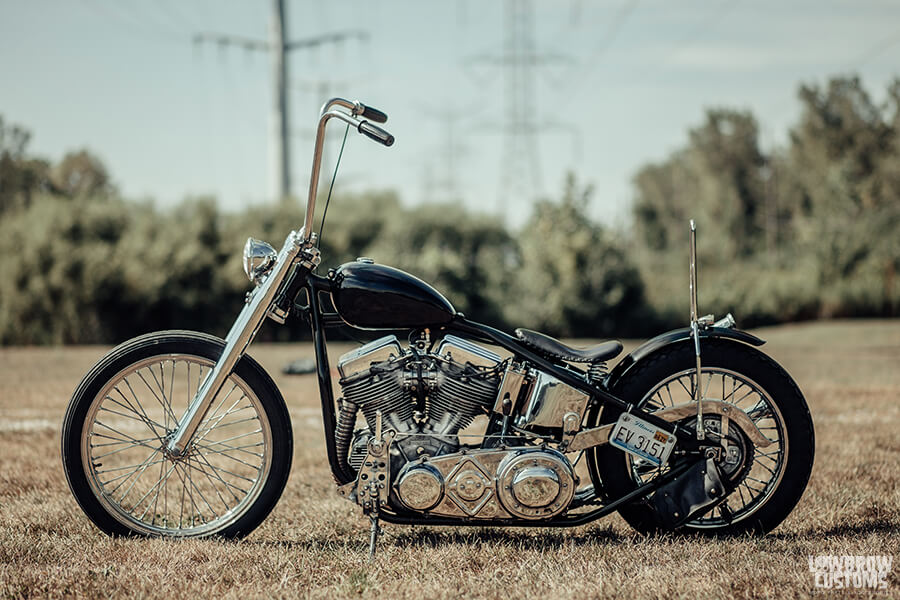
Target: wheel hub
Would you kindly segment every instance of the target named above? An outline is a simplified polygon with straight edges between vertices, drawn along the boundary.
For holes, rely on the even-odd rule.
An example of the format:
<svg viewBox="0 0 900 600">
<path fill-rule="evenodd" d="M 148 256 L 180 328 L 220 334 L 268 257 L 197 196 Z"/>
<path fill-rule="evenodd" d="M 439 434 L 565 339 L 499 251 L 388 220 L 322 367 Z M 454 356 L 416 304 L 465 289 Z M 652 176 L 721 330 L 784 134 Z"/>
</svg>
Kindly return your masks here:
<svg viewBox="0 0 900 600">
<path fill-rule="evenodd" d="M 725 446 L 718 446 L 713 456 L 720 470 L 722 476 L 732 487 L 738 485 L 750 471 L 754 449 L 753 443 L 741 429 L 731 422 L 727 433 L 727 438 L 723 442 Z M 704 427 L 707 433 L 712 433 L 715 440 L 722 440 L 721 434 L 722 426 L 721 417 L 714 415 L 704 417 Z M 690 418 L 682 421 L 679 425 L 693 433 L 696 428 L 696 419 Z"/>
</svg>

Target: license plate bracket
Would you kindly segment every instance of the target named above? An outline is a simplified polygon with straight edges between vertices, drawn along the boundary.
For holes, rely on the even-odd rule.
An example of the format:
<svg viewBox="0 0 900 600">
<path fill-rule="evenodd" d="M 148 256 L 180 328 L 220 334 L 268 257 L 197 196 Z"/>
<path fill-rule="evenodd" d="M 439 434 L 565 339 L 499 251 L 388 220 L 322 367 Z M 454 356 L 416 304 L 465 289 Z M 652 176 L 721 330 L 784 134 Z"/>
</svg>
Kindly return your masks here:
<svg viewBox="0 0 900 600">
<path fill-rule="evenodd" d="M 618 419 L 610 435 L 610 444 L 630 454 L 660 467 L 666 463 L 677 441 L 675 436 L 652 424 L 629 413 L 623 413 Z"/>
</svg>

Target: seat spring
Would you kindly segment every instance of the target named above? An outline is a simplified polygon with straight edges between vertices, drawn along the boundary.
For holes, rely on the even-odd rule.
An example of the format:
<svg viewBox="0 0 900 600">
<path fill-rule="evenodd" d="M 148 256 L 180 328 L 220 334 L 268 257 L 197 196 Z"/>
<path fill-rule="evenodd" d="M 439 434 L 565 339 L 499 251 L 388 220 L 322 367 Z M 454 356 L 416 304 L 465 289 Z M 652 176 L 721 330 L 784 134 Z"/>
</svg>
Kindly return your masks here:
<svg viewBox="0 0 900 600">
<path fill-rule="evenodd" d="M 593 384 L 598 384 L 602 382 L 608 374 L 607 365 L 605 361 L 601 361 L 597 362 L 591 363 L 588 372 L 588 380 Z"/>
</svg>

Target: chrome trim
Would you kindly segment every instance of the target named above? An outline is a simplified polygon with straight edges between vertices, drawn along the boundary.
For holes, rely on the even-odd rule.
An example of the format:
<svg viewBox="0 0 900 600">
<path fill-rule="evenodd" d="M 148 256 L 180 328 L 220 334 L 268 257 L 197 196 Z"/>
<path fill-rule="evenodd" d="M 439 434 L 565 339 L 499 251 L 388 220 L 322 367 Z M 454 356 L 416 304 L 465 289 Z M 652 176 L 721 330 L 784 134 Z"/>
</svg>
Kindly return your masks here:
<svg viewBox="0 0 900 600">
<path fill-rule="evenodd" d="M 473 457 L 464 456 L 455 466 L 453 470 L 448 474 L 449 488 L 446 495 L 460 510 L 468 516 L 475 516 L 496 497 L 495 483 L 493 477 L 493 472 L 487 470 Z"/>
<path fill-rule="evenodd" d="M 352 102 L 342 98 L 334 97 L 324 103 L 320 111 L 320 117 L 331 110 L 335 106 L 340 106 L 350 110 L 353 115 L 355 116 L 359 114 L 364 110 L 364 106 L 359 102 Z"/>
<path fill-rule="evenodd" d="M 736 323 L 735 319 L 731 313 L 727 313 L 725 317 L 713 323 L 712 327 L 719 328 L 723 328 L 730 329 L 735 327 Z"/>
<path fill-rule="evenodd" d="M 270 272 L 278 257 L 278 253 L 271 245 L 266 242 L 249 237 L 246 242 L 243 250 L 242 263 L 244 271 L 247 276 L 255 285 L 259 285 L 265 276 Z"/>
<path fill-rule="evenodd" d="M 531 447 L 503 449 L 479 449 L 450 454 L 427 460 L 421 459 L 405 467 L 405 471 L 411 472 L 426 465 L 436 469 L 444 483 L 444 493 L 432 507 L 422 512 L 429 515 L 486 520 L 508 519 L 517 516 L 527 519 L 547 519 L 566 511 L 574 494 L 574 471 L 568 459 L 561 453 L 551 449 L 542 449 Z M 530 490 L 524 489 L 538 481 L 540 473 L 530 472 L 516 483 L 515 478 L 520 471 L 537 466 L 552 470 L 560 485 L 547 504 L 526 507 L 516 495 L 517 491 L 524 494 Z M 347 492 L 338 492 L 346 498 Z"/>
<path fill-rule="evenodd" d="M 494 368 L 502 361 L 501 357 L 497 354 L 462 338 L 451 335 L 445 335 L 438 347 L 436 354 L 441 357 L 461 365 L 470 364 L 477 367 Z"/>
<path fill-rule="evenodd" d="M 356 104 L 340 98 L 334 98 L 324 104 L 317 127 L 312 167 L 310 178 L 309 193 L 303 231 L 305 232 L 304 242 L 309 242 L 313 227 L 317 190 L 322 158 L 326 126 L 329 120 L 336 118 L 358 128 L 361 122 L 353 117 L 356 113 L 348 114 L 338 110 L 333 110 L 332 106 L 341 106 L 354 111 Z"/>
<path fill-rule="evenodd" d="M 566 449 L 567 452 L 574 452 L 586 449 L 591 447 L 603 445 L 608 443 L 610 435 L 615 423 L 611 423 L 603 426 L 583 430 L 576 435 Z"/>
<path fill-rule="evenodd" d="M 216 395 L 254 337 L 267 314 L 274 298 L 284 280 L 290 272 L 304 247 L 305 234 L 302 229 L 300 232 L 293 231 L 288 235 L 269 276 L 249 294 L 248 300 L 225 339 L 226 345 L 221 356 L 213 369 L 207 376 L 179 423 L 167 445 L 168 451 L 176 455 L 183 454 L 210 408 Z"/>
<path fill-rule="evenodd" d="M 746 413 L 732 404 L 718 400 L 706 399 L 703 404 L 706 414 L 714 414 L 734 422 L 756 446 L 763 448 L 768 447 L 773 442 L 765 437 Z M 611 423 L 603 426 L 580 431 L 574 438 L 565 451 L 573 452 L 608 443 L 609 437 L 615 423 Z M 671 422 L 675 422 L 698 413 L 698 406 L 694 401 L 657 411 L 652 414 Z"/>
<path fill-rule="evenodd" d="M 368 371 L 372 364 L 384 362 L 402 355 L 402 350 L 396 335 L 389 335 L 370 342 L 341 356 L 337 363 L 337 368 L 342 380 L 361 372 Z"/>
<path fill-rule="evenodd" d="M 518 400 L 522 392 L 523 387 L 527 387 L 528 382 L 526 369 L 518 368 L 515 364 L 510 363 L 507 367 L 503 377 L 493 409 L 493 412 L 499 413 L 508 416 L 512 415 L 518 404 Z"/>
<path fill-rule="evenodd" d="M 435 467 L 428 463 L 407 465 L 398 477 L 398 480 L 394 487 L 397 495 L 403 505 L 412 510 L 426 511 L 437 505 L 444 495 L 444 482 L 441 472 Z"/>
<path fill-rule="evenodd" d="M 772 442 L 762 434 L 750 417 L 742 410 L 729 403 L 710 399 L 706 399 L 703 404 L 707 414 L 719 415 L 723 420 L 728 419 L 735 422 L 754 444 L 762 448 L 769 446 Z M 668 421 L 673 422 L 691 416 L 698 411 L 698 407 L 692 403 L 687 403 L 658 411 L 653 414 Z"/>
<path fill-rule="evenodd" d="M 554 517 L 567 509 L 575 493 L 575 476 L 571 464 L 562 453 L 549 449 L 531 449 L 511 453 L 497 468 L 497 485 L 500 502 L 509 513 L 524 519 L 546 519 Z"/>
<path fill-rule="evenodd" d="M 589 395 L 570 386 L 550 375 L 543 372 L 536 372 L 534 376 L 534 384 L 527 402 L 521 416 L 516 419 L 516 425 L 520 427 L 539 427 L 558 428 L 563 427 L 566 415 L 573 413 L 577 415 L 579 424 L 590 399 Z"/>
</svg>

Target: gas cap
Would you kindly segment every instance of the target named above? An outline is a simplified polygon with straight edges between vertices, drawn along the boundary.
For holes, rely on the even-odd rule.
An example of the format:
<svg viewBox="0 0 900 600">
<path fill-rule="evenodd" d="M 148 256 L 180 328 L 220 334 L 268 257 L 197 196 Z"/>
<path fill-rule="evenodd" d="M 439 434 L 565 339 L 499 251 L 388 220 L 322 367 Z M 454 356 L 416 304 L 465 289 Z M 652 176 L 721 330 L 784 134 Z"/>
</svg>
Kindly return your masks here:
<svg viewBox="0 0 900 600">
<path fill-rule="evenodd" d="M 366 264 L 374 264 L 375 260 L 369 257 L 359 257 L 355 260 L 360 263 Z"/>
</svg>

